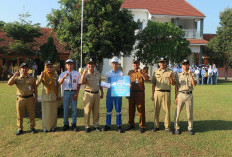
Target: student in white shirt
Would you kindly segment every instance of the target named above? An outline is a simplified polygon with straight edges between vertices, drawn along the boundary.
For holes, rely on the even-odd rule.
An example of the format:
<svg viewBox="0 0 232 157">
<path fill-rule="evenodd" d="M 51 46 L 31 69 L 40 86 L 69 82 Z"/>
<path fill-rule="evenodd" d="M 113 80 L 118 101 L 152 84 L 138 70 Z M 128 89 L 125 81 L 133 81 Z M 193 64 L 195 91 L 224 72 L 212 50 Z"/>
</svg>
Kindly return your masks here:
<svg viewBox="0 0 232 157">
<path fill-rule="evenodd" d="M 62 72 L 59 77 L 59 79 L 58 81 L 60 86 L 62 83 L 62 88 L 64 91 L 63 99 L 64 115 L 64 124 L 63 131 L 65 131 L 69 129 L 69 123 L 68 119 L 69 111 L 69 105 L 71 105 L 72 111 L 72 129 L 73 131 L 77 131 L 76 123 L 77 115 L 77 100 L 81 84 L 80 82 L 81 78 L 81 77 L 78 71 L 73 70 L 74 66 L 74 64 L 73 60 L 69 59 L 65 62 L 65 66 L 67 70 L 67 71 Z"/>
</svg>

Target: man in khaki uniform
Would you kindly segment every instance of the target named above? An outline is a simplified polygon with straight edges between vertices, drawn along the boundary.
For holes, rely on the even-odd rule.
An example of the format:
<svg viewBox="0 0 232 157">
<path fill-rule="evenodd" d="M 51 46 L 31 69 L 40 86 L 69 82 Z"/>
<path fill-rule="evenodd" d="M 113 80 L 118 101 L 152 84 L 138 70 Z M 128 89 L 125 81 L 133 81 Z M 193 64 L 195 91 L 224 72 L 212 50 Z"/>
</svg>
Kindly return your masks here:
<svg viewBox="0 0 232 157">
<path fill-rule="evenodd" d="M 22 63 L 20 67 L 20 71 L 21 75 L 19 77 L 19 72 L 17 72 L 9 79 L 8 84 L 9 85 L 11 85 L 16 84 L 17 90 L 17 99 L 16 103 L 17 115 L 17 124 L 18 130 L 15 135 L 19 135 L 23 133 L 23 120 L 25 112 L 25 108 L 27 108 L 27 111 L 29 115 L 30 121 L 30 129 L 32 133 L 36 133 L 36 130 L 34 129 L 35 125 L 35 104 L 37 101 L 37 91 L 36 80 L 35 78 L 28 75 L 28 71 L 29 69 L 27 64 L 26 63 Z"/>
<path fill-rule="evenodd" d="M 100 98 L 103 98 L 103 90 L 101 86 L 101 77 L 100 73 L 96 70 L 94 70 L 95 66 L 94 60 L 90 59 L 87 65 L 88 70 L 86 69 L 85 69 L 81 78 L 81 84 L 84 85 L 85 83 L 85 90 L 83 98 L 84 111 L 85 123 L 85 132 L 87 133 L 91 131 L 90 128 L 90 115 L 92 110 L 93 118 L 93 125 L 96 130 L 96 131 L 100 132 L 101 130 L 99 127 L 99 110 Z M 101 91 L 101 95 L 99 95 L 99 90 Z"/>
<path fill-rule="evenodd" d="M 145 92 L 144 81 L 149 81 L 149 77 L 145 72 L 145 71 L 140 69 L 140 63 L 138 60 L 134 60 L 133 63 L 133 70 L 129 70 L 128 74 L 130 77 L 131 85 L 130 89 L 129 106 L 129 126 L 128 130 L 130 130 L 134 128 L 134 120 L 136 108 L 137 106 L 137 110 L 139 114 L 139 120 L 140 132 L 143 133 L 145 132 L 145 126 L 146 128 L 145 121 Z"/>
<path fill-rule="evenodd" d="M 184 105 L 186 105 L 186 109 L 188 121 L 188 127 L 189 133 L 190 135 L 194 135 L 193 126 L 193 97 L 192 93 L 193 89 L 193 86 L 196 86 L 196 80 L 194 77 L 194 76 L 189 69 L 189 62 L 186 58 L 182 63 L 183 72 L 178 74 L 176 77 L 176 81 L 175 96 L 175 103 L 177 104 L 174 122 L 175 128 L 175 134 L 179 135 L 180 133 L 180 128 L 178 124 L 179 123 L 179 119 L 180 113 L 183 108 Z"/>
<path fill-rule="evenodd" d="M 166 114 L 165 117 L 165 123 L 164 121 L 165 130 L 169 133 L 173 134 L 173 133 L 170 128 L 170 115 L 171 95 L 171 84 L 174 85 L 175 85 L 175 81 L 173 77 L 173 73 L 171 70 L 167 69 L 167 61 L 164 57 L 160 58 L 159 63 L 158 63 L 160 68 L 155 71 L 152 78 L 152 99 L 155 103 L 155 107 L 154 122 L 154 126 L 153 130 L 154 132 L 159 130 L 159 119 L 160 109 L 162 105 Z"/>
</svg>

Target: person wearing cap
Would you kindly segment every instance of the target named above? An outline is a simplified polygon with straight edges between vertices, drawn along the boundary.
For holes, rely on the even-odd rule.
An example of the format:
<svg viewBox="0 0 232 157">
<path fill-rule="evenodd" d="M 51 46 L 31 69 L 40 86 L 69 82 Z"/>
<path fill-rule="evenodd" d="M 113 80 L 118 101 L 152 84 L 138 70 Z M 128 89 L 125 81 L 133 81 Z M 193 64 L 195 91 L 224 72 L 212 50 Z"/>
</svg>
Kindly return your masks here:
<svg viewBox="0 0 232 157">
<path fill-rule="evenodd" d="M 79 73 L 80 72 L 75 71 L 74 68 L 74 63 L 72 59 L 68 59 L 65 63 L 65 68 L 66 66 L 67 71 L 62 72 L 59 77 L 58 82 L 59 85 L 62 85 L 62 90 L 64 91 L 63 98 L 64 116 L 64 120 L 63 125 L 64 123 L 63 131 L 65 131 L 69 129 L 69 122 L 68 118 L 69 112 L 69 107 L 71 104 L 72 112 L 72 120 L 71 127 L 73 131 L 77 131 L 76 123 L 77 115 L 77 100 L 81 84 L 80 81 L 81 77 Z"/>
<path fill-rule="evenodd" d="M 106 120 L 106 124 L 104 128 L 103 127 L 103 131 L 106 131 L 110 130 L 111 122 L 111 116 L 113 108 L 113 104 L 115 105 L 116 115 L 116 119 L 117 131 L 121 133 L 125 132 L 123 131 L 121 126 L 122 124 L 121 113 L 122 101 L 122 97 L 112 97 L 111 94 L 111 88 L 108 88 L 107 92 L 106 101 L 106 107 L 107 111 Z M 106 81 L 107 83 L 111 83 L 111 77 L 119 77 L 124 76 L 123 72 L 119 70 L 118 69 L 118 59 L 117 57 L 113 57 L 111 61 L 111 64 L 112 70 L 106 73 Z"/>
<path fill-rule="evenodd" d="M 56 131 L 57 119 L 57 115 L 58 101 L 60 98 L 60 93 L 58 89 L 58 76 L 56 73 L 53 68 L 53 64 L 49 61 L 46 61 L 45 64 L 44 70 L 38 78 L 36 82 L 36 85 L 39 86 L 42 81 L 43 86 L 42 87 L 41 101 L 42 109 L 42 128 L 44 132 L 46 132 L 50 131 L 54 132 Z"/>
<path fill-rule="evenodd" d="M 23 120 L 25 112 L 25 108 L 26 108 L 29 115 L 30 123 L 30 130 L 32 133 L 36 133 L 35 126 L 35 104 L 37 101 L 37 92 L 36 79 L 28 74 L 29 68 L 28 69 L 28 64 L 24 63 L 23 62 L 20 66 L 20 73 L 18 72 L 14 73 L 14 75 L 9 79 L 8 84 L 9 86 L 16 84 L 17 90 L 16 108 L 17 110 L 17 124 L 18 130 L 15 135 L 19 135 L 23 133 Z"/>
<path fill-rule="evenodd" d="M 81 84 L 84 85 L 85 85 L 85 90 L 83 98 L 84 111 L 85 125 L 85 131 L 86 133 L 90 132 L 90 115 L 92 111 L 93 117 L 93 125 L 96 131 L 100 132 L 101 130 L 99 126 L 99 109 L 100 99 L 104 98 L 103 97 L 103 89 L 101 85 L 101 75 L 98 71 L 94 69 L 95 67 L 95 62 L 91 59 L 90 59 L 87 64 L 87 68 L 89 69 L 85 69 L 82 75 L 81 80 Z M 99 91 L 100 89 L 101 94 L 100 96 Z"/>
<path fill-rule="evenodd" d="M 189 68 L 189 61 L 186 59 L 185 58 L 182 62 L 182 64 L 183 72 L 178 74 L 176 77 L 175 96 L 176 109 L 174 121 L 175 130 L 175 134 L 179 135 L 180 134 L 179 119 L 182 108 L 183 110 L 184 105 L 186 105 L 186 109 L 188 121 L 188 130 L 190 135 L 194 135 L 193 126 L 193 97 L 192 90 L 193 92 L 193 87 L 196 86 L 196 80 L 194 75 Z"/>
<path fill-rule="evenodd" d="M 172 71 L 168 69 L 167 68 L 167 61 L 164 57 L 160 58 L 159 63 L 158 63 L 160 68 L 155 71 L 152 78 L 152 101 L 154 101 L 155 112 L 154 115 L 154 127 L 152 131 L 155 132 L 160 130 L 159 121 L 159 117 L 161 106 L 162 106 L 166 114 L 165 115 L 165 123 L 164 121 L 165 130 L 169 133 L 173 134 L 172 130 L 170 128 L 170 116 L 171 96 L 171 85 L 175 85 L 175 80 L 173 76 L 174 75 Z"/>
<path fill-rule="evenodd" d="M 131 70 L 127 73 L 130 77 L 130 81 L 131 83 L 130 88 L 129 107 L 129 126 L 128 130 L 130 130 L 134 128 L 135 126 L 134 120 L 136 109 L 136 107 L 139 115 L 139 120 L 140 132 L 143 133 L 145 132 L 146 125 L 145 124 L 145 90 L 144 81 L 149 81 L 149 78 L 145 71 L 140 69 L 140 62 L 137 60 L 133 60 L 133 70 Z"/>
</svg>

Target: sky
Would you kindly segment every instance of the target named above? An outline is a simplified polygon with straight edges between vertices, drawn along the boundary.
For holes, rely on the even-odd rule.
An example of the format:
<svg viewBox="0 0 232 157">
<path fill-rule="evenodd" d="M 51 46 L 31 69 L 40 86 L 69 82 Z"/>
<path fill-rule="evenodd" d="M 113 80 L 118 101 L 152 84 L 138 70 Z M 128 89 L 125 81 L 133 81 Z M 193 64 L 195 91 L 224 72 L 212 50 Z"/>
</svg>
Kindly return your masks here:
<svg viewBox="0 0 232 157">
<path fill-rule="evenodd" d="M 60 5 L 58 4 L 58 0 L 0 0 L 0 21 L 9 22 L 19 21 L 19 16 L 17 15 L 28 12 L 32 15 L 29 19 L 30 20 L 34 23 L 40 23 L 42 27 L 46 27 L 47 25 L 46 15 L 50 13 L 52 8 L 54 9 L 58 9 Z M 219 13 L 228 7 L 232 8 L 232 0 L 187 0 L 187 3 L 188 2 L 204 14 L 206 17 L 204 21 L 204 34 L 208 33 L 215 34 L 220 21 L 219 18 Z"/>
</svg>

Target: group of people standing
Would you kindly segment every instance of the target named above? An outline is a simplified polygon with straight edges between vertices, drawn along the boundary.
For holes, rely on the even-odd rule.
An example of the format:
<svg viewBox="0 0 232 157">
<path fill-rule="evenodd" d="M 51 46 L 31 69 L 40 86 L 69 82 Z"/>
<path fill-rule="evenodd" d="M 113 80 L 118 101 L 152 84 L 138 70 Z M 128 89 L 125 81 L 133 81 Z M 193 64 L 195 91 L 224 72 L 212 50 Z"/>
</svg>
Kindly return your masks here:
<svg viewBox="0 0 232 157">
<path fill-rule="evenodd" d="M 32 133 L 36 132 L 35 127 L 35 104 L 37 101 L 37 88 L 40 83 L 43 83 L 42 92 L 42 127 L 44 132 L 56 131 L 57 119 L 57 111 L 58 101 L 61 97 L 60 86 L 62 86 L 63 94 L 63 106 L 64 112 L 63 131 L 70 129 L 69 121 L 68 117 L 69 113 L 69 105 L 72 109 L 72 117 L 71 128 L 73 131 L 77 131 L 77 102 L 81 85 L 84 85 L 84 92 L 83 99 L 85 126 L 85 132 L 87 133 L 91 131 L 90 122 L 90 115 L 93 114 L 93 127 L 97 132 L 111 130 L 111 120 L 113 107 L 115 107 L 116 113 L 116 119 L 117 131 L 121 133 L 125 132 L 122 127 L 122 115 L 121 111 L 122 105 L 122 97 L 115 97 L 111 95 L 111 89 L 109 86 L 106 95 L 106 125 L 101 129 L 99 125 L 99 109 L 100 101 L 104 96 L 102 82 L 100 73 L 95 69 L 96 63 L 91 59 L 87 62 L 87 70 L 86 68 L 81 76 L 79 72 L 74 70 L 74 64 L 73 60 L 69 59 L 65 62 L 66 71 L 62 72 L 59 77 L 53 69 L 53 65 L 50 61 L 46 61 L 44 70 L 38 78 L 37 81 L 35 78 L 28 75 L 29 66 L 25 63 L 22 63 L 20 67 L 20 73 L 16 72 L 10 79 L 7 84 L 11 85 L 16 84 L 17 88 L 17 100 L 16 104 L 17 108 L 17 122 L 18 130 L 15 135 L 19 135 L 23 133 L 23 120 L 25 108 L 27 108 L 30 119 L 30 128 Z M 159 116 L 161 105 L 166 113 L 164 125 L 167 132 L 172 134 L 174 133 L 180 135 L 180 128 L 178 124 L 180 113 L 184 105 L 186 105 L 188 121 L 188 128 L 190 135 L 194 135 L 193 128 L 193 96 L 192 94 L 193 88 L 196 84 L 195 74 L 189 70 L 189 61 L 185 59 L 182 63 L 182 72 L 174 75 L 173 71 L 167 68 L 167 60 L 164 58 L 160 58 L 159 63 L 159 67 L 154 73 L 152 77 L 152 101 L 154 101 L 154 128 L 151 130 L 155 132 L 160 130 L 159 123 Z M 140 132 L 143 133 L 146 131 L 145 106 L 145 87 L 144 82 L 149 81 L 149 77 L 145 71 L 140 69 L 140 62 L 137 60 L 133 60 L 132 65 L 133 69 L 128 72 L 130 79 L 130 96 L 127 97 L 129 104 L 129 127 L 125 130 L 131 130 L 135 128 L 134 119 L 135 117 L 136 107 L 138 112 Z M 123 72 L 119 69 L 119 62 L 117 57 L 113 57 L 111 61 L 112 70 L 106 73 L 106 82 L 111 83 L 111 78 L 124 76 Z M 171 85 L 175 85 L 175 103 L 177 104 L 174 122 L 175 131 L 171 130 L 170 123 L 171 89 Z"/>
<path fill-rule="evenodd" d="M 215 64 L 214 63 L 212 67 L 211 65 L 206 66 L 202 66 L 204 65 L 196 66 L 192 65 L 191 64 L 190 69 L 192 73 L 195 73 L 197 81 L 197 84 L 203 84 L 201 85 L 206 84 L 217 84 L 217 79 L 219 74 Z M 183 69 L 176 64 L 175 64 L 173 68 L 171 67 L 173 66 L 169 65 L 169 70 L 170 68 L 173 72 L 177 74 L 178 73 L 182 72 Z"/>
</svg>

